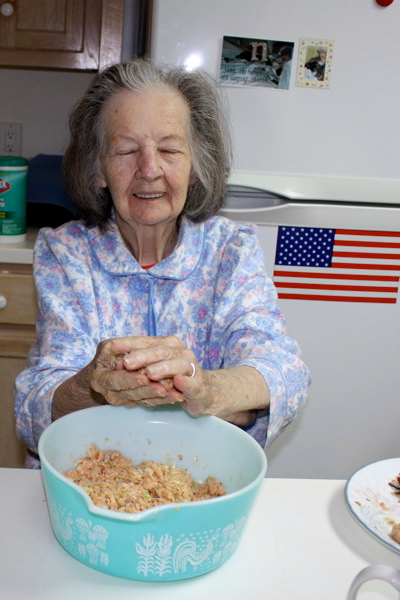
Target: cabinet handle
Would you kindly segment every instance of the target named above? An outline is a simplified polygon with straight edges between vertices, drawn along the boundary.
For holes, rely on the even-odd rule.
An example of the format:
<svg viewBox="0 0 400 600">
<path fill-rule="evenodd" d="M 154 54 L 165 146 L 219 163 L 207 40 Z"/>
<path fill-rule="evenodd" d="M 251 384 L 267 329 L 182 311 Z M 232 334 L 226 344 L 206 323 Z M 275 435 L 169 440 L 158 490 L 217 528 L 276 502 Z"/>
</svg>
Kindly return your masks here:
<svg viewBox="0 0 400 600">
<path fill-rule="evenodd" d="M 7 299 L 3 296 L 0 295 L 0 309 L 4 309 L 6 307 L 7 303 Z"/>
<path fill-rule="evenodd" d="M 7 17 L 11 16 L 14 12 L 14 7 L 11 3 L 5 2 L 7 3 L 2 4 L 0 10 L 1 14 L 6 17 Z"/>
</svg>

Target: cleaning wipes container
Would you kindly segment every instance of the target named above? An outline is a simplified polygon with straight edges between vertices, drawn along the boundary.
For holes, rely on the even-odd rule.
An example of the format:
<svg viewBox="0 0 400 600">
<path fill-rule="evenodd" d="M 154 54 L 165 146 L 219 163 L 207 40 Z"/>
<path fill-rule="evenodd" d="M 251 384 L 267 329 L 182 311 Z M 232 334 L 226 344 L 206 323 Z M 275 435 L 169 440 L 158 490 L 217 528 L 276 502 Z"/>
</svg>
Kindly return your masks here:
<svg viewBox="0 0 400 600">
<path fill-rule="evenodd" d="M 22 157 L 4 156 L 0 156 L 0 243 L 24 242 L 26 238 L 26 215 L 27 193 L 28 160 Z"/>
</svg>

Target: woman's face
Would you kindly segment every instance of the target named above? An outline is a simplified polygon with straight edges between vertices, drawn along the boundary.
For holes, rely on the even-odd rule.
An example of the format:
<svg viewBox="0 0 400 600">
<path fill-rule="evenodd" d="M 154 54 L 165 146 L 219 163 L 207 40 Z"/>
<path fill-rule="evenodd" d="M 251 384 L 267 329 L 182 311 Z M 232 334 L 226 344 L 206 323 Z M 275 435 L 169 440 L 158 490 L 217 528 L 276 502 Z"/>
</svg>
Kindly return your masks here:
<svg viewBox="0 0 400 600">
<path fill-rule="evenodd" d="M 167 88 L 157 88 L 149 91 L 135 92 L 124 90 L 117 93 L 103 106 L 102 119 L 104 127 L 104 138 L 100 157 L 101 171 L 99 180 L 100 186 L 109 188 L 120 226 L 149 226 L 176 221 L 184 206 L 191 177 L 192 161 L 187 136 L 189 117 L 189 109 L 183 98 L 177 93 Z"/>
</svg>

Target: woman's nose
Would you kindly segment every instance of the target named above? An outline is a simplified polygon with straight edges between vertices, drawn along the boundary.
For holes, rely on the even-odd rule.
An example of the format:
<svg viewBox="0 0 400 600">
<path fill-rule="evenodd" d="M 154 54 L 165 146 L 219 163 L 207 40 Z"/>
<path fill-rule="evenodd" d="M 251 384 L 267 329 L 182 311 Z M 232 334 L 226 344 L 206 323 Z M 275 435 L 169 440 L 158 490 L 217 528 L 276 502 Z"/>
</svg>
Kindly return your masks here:
<svg viewBox="0 0 400 600">
<path fill-rule="evenodd" d="M 161 176 L 162 172 L 160 163 L 158 153 L 155 149 L 149 148 L 145 148 L 139 151 L 137 176 L 146 180 L 147 181 L 151 181 Z"/>
</svg>

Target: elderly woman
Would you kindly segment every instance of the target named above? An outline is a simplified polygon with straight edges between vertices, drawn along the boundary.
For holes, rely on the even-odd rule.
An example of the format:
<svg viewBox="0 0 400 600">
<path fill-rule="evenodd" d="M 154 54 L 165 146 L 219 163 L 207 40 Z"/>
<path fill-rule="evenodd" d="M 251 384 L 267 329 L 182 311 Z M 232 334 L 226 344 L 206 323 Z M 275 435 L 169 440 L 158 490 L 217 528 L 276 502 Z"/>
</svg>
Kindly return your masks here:
<svg viewBox="0 0 400 600">
<path fill-rule="evenodd" d="M 37 466 L 35 455 L 40 434 L 51 421 L 73 411 L 105 403 L 130 406 L 177 403 L 193 417 L 213 414 L 244 428 L 265 447 L 294 417 L 305 400 L 310 376 L 295 342 L 284 335 L 285 319 L 276 304 L 276 291 L 265 271 L 255 226 L 237 224 L 216 214 L 223 205 L 230 163 L 230 147 L 226 115 L 215 83 L 205 73 L 158 69 L 147 61 L 139 60 L 113 66 L 98 74 L 70 118 L 71 138 L 64 164 L 67 186 L 77 205 L 80 220 L 39 231 L 34 253 L 34 269 L 40 313 L 37 325 L 37 340 L 29 355 L 26 370 L 17 378 L 15 410 L 19 435 L 31 452 L 30 466 Z"/>
</svg>

